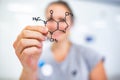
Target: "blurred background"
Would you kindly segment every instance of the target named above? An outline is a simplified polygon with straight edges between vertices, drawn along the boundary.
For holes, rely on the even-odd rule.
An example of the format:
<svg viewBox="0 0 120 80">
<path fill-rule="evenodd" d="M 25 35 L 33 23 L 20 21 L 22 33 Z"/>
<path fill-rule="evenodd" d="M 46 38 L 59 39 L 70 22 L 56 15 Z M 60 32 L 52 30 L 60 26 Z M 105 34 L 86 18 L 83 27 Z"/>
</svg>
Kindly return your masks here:
<svg viewBox="0 0 120 80">
<path fill-rule="evenodd" d="M 100 53 L 101 54 L 105 56 L 105 62 L 104 64 L 108 79 L 111 80 L 120 80 L 120 0 L 66 0 L 72 8 L 75 15 L 75 23 L 73 28 L 72 29 L 70 38 L 72 42 L 89 47 L 94 49 Z M 12 45 L 17 36 L 23 28 L 27 25 L 32 25 L 37 23 L 33 21 L 32 22 L 32 17 L 39 17 L 44 18 L 44 12 L 45 8 L 50 2 L 55 0 L 0 0 L 0 80 L 18 80 L 21 73 L 22 67 L 19 61 L 16 56 Z M 46 41 L 45 43 L 46 47 L 48 45 Z"/>
</svg>

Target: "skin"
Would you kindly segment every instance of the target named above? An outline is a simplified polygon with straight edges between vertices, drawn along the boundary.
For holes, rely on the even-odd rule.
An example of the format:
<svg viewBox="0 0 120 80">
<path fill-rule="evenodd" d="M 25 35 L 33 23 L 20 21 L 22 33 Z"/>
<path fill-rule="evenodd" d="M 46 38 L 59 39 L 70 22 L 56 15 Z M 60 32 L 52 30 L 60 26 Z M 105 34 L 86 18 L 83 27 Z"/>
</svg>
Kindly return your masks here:
<svg viewBox="0 0 120 80">
<path fill-rule="evenodd" d="M 45 41 L 47 36 L 50 37 L 48 32 L 48 28 L 50 30 L 55 29 L 55 26 L 53 22 L 50 22 L 48 26 L 47 27 L 39 26 L 26 26 L 21 32 L 18 36 L 13 45 L 15 50 L 15 52 L 23 67 L 23 70 L 21 75 L 20 80 L 37 80 L 37 74 L 38 68 L 37 64 L 41 54 L 42 54 L 42 46 L 43 41 Z M 57 39 L 58 40 L 57 44 L 55 41 L 53 44 L 51 48 L 54 57 L 56 61 L 60 62 L 64 61 L 64 60 L 68 54 L 69 50 L 71 46 L 71 42 L 66 38 L 69 36 L 69 32 L 72 25 L 72 22 L 70 17 L 68 17 L 67 20 L 70 26 L 69 27 L 65 33 L 58 31 L 53 34 L 53 38 Z M 63 5 L 58 4 L 54 4 L 50 6 L 49 6 L 46 12 L 46 17 L 49 18 L 49 11 L 52 9 L 54 12 L 54 19 L 58 21 L 62 19 L 65 16 L 63 16 L 66 11 L 68 12 L 68 9 Z M 99 62 L 95 67 L 90 73 L 89 78 L 90 76 L 90 80 L 107 80 L 105 73 L 105 71 L 103 67 L 103 62 Z M 62 28 L 64 27 L 60 26 L 62 30 Z"/>
</svg>

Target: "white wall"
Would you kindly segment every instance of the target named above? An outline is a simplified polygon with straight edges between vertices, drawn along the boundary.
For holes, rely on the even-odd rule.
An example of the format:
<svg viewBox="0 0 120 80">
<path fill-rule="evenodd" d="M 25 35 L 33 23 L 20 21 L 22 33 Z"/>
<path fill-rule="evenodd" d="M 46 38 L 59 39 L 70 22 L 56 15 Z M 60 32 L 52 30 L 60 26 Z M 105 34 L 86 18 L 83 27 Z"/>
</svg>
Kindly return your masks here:
<svg viewBox="0 0 120 80">
<path fill-rule="evenodd" d="M 119 69 L 120 65 L 119 60 L 120 54 L 120 35 L 119 37 L 120 31 L 120 7 L 111 5 L 101 4 L 89 2 L 71 1 L 70 0 L 70 4 L 75 14 L 76 21 L 71 33 L 72 33 L 71 40 L 76 43 L 84 45 L 92 48 L 96 50 L 101 54 L 103 54 L 106 58 L 105 63 L 105 67 L 107 74 L 108 78 L 112 80 L 114 78 L 112 77 L 120 76 L 120 71 Z M 7 6 L 11 3 L 16 3 L 20 4 L 24 2 L 20 1 L 10 0 L 12 1 L 2 1 L 2 3 L 0 3 L 0 11 L 1 9 L 0 15 L 1 19 L 0 17 L 0 79 L 5 78 L 9 78 L 7 79 L 14 78 L 18 78 L 20 75 L 22 67 L 16 56 L 12 45 L 17 36 L 21 30 L 26 25 L 30 24 L 34 24 L 35 23 L 31 20 L 33 16 L 44 16 L 43 13 L 45 7 L 49 1 L 45 0 L 44 3 L 45 4 L 37 5 L 43 0 L 38 1 L 38 0 L 31 1 L 33 0 L 29 0 L 29 2 L 25 2 L 23 3 L 29 7 L 32 6 L 30 11 L 29 9 L 28 12 L 24 11 L 20 11 L 16 12 L 14 8 L 14 10 L 9 9 Z M 86 43 L 85 38 L 87 35 L 91 35 L 93 38 L 93 42 L 87 42 Z"/>
</svg>

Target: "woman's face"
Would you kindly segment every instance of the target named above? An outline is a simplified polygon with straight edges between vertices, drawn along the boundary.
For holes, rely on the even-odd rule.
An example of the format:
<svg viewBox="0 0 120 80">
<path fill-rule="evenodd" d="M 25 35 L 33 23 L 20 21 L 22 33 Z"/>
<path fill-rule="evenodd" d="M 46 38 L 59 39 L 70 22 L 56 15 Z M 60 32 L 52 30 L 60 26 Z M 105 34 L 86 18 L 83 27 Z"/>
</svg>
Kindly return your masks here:
<svg viewBox="0 0 120 80">
<path fill-rule="evenodd" d="M 54 5 L 50 5 L 47 10 L 46 12 L 46 16 L 48 20 L 49 19 L 51 20 L 49 21 L 48 21 L 46 25 L 51 33 L 52 32 L 53 32 L 52 37 L 53 38 L 58 40 L 59 41 L 65 40 L 68 36 L 70 27 L 71 27 L 72 21 L 71 20 L 71 16 L 69 15 L 70 16 L 66 16 L 66 23 L 65 20 L 65 13 L 68 12 L 69 12 L 67 8 L 63 5 L 59 4 L 52 4 Z M 53 10 L 53 14 L 51 15 L 50 10 Z M 51 36 L 49 32 L 48 37 L 50 37 Z M 53 19 L 51 19 L 49 18 L 52 16 Z M 66 33 L 63 32 L 64 30 L 65 32 Z"/>
</svg>

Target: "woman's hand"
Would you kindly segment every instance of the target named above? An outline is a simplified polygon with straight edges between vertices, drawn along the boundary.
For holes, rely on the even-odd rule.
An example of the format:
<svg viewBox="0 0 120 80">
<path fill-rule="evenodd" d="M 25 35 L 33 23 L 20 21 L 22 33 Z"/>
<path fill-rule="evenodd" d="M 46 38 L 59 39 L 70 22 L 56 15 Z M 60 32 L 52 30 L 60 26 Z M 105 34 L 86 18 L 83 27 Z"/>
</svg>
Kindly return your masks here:
<svg viewBox="0 0 120 80">
<path fill-rule="evenodd" d="M 38 68 L 37 63 L 38 65 L 38 61 L 42 51 L 42 43 L 46 38 L 47 32 L 48 34 L 48 29 L 46 27 L 38 26 L 26 26 L 21 32 L 18 36 L 13 45 L 15 50 L 15 52 L 21 63 L 23 67 L 23 71 L 22 75 L 21 77 L 25 77 L 25 75 L 23 75 L 23 74 L 28 73 L 29 73 L 29 76 L 31 72 L 32 73 L 31 76 L 28 77 L 32 77 L 32 76 L 35 71 L 35 75 Z M 24 79 L 24 80 L 28 78 L 22 78 L 20 79 Z"/>
</svg>

